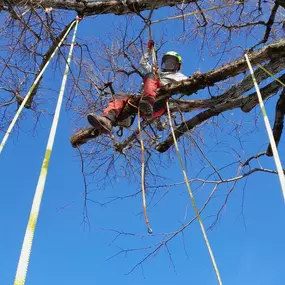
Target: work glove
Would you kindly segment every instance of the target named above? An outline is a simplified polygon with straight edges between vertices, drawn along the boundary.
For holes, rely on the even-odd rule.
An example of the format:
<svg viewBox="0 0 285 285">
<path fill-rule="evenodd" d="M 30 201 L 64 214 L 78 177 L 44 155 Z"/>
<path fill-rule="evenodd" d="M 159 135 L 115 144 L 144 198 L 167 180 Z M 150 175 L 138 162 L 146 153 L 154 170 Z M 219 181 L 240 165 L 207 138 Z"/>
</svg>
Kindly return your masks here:
<svg viewBox="0 0 285 285">
<path fill-rule="evenodd" d="M 154 44 L 155 44 L 153 40 L 149 40 L 147 44 L 149 50 L 152 50 L 154 48 Z"/>
</svg>

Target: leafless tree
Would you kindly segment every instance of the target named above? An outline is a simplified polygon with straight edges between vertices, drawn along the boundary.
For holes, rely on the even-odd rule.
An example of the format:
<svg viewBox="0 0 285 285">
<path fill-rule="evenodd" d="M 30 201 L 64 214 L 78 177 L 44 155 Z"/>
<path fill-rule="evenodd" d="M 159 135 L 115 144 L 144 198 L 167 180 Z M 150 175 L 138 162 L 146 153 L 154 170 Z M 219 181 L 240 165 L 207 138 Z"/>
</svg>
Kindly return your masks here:
<svg viewBox="0 0 285 285">
<path fill-rule="evenodd" d="M 125 19 L 125 25 L 115 23 L 116 32 L 111 44 L 103 39 L 91 43 L 99 48 L 95 51 L 90 49 L 88 40 L 82 39 L 76 41 L 76 70 L 72 70 L 66 109 L 73 114 L 74 122 L 85 122 L 85 115 L 92 111 L 100 113 L 109 100 L 118 93 L 123 92 L 129 95 L 132 103 L 124 109 L 122 117 L 135 112 L 140 96 L 142 74 L 139 68 L 139 59 L 145 47 L 144 34 L 148 32 L 148 27 L 170 22 L 175 26 L 177 33 L 171 37 L 167 35 L 167 27 L 161 27 L 161 34 L 156 37 L 156 50 L 159 58 L 164 45 L 174 41 L 190 52 L 194 42 L 200 45 L 195 53 L 202 67 L 204 57 L 209 61 L 212 68 L 191 76 L 183 82 L 170 84 L 160 89 L 158 100 L 169 100 L 172 115 L 176 125 L 175 134 L 184 152 L 185 161 L 190 165 L 196 164 L 195 171 L 191 172 L 191 184 L 197 191 L 202 188 L 208 195 L 200 210 L 202 215 L 218 192 L 222 193 L 215 213 L 211 218 L 210 229 L 218 222 L 231 195 L 240 183 L 259 172 L 276 175 L 276 171 L 267 166 L 272 152 L 268 144 L 261 143 L 257 152 L 248 154 L 244 142 L 263 127 L 260 117 L 257 98 L 244 56 L 246 52 L 254 66 L 260 64 L 285 83 L 285 51 L 284 26 L 285 0 L 267 1 L 241 1 L 147 0 L 111 0 L 107 1 L 46 0 L 5 0 L 0 2 L 2 17 L 0 65 L 1 69 L 0 90 L 1 130 L 4 131 L 11 120 L 17 104 L 21 103 L 25 94 L 69 25 L 64 19 L 67 14 L 94 17 L 94 21 L 100 22 L 100 14 L 116 15 Z M 72 146 L 79 148 L 82 160 L 88 167 L 88 177 L 96 176 L 97 185 L 103 186 L 121 176 L 136 185 L 140 174 L 141 154 L 138 128 L 134 124 L 120 137 L 115 134 L 111 136 L 99 136 L 92 127 L 77 127 L 71 139 Z M 142 124 L 144 140 L 146 147 L 146 185 L 151 208 L 160 202 L 171 188 L 185 182 L 170 183 L 160 173 L 173 162 L 173 138 L 170 131 L 167 116 L 162 116 L 158 121 Z M 255 73 L 264 100 L 270 102 L 271 98 L 276 101 L 275 120 L 273 131 L 277 145 L 281 139 L 285 111 L 283 86 L 257 66 Z M 160 240 L 142 249 L 149 252 L 138 265 L 157 253 L 162 248 L 166 248 L 173 238 L 184 233 L 197 217 L 193 217 L 175 231 L 162 234 Z M 91 191 L 85 190 L 85 201 L 106 205 L 117 200 L 127 200 L 140 194 L 139 187 L 133 187 L 132 191 L 100 202 L 93 199 Z M 40 95 L 44 85 L 44 76 L 26 107 L 32 109 L 38 119 L 43 103 Z M 168 6 L 170 17 L 158 20 L 148 16 L 164 7 Z M 55 69 L 61 69 L 61 64 L 66 61 L 67 43 L 60 51 Z M 227 156 L 225 165 L 221 165 L 216 153 Z M 136 235 L 129 233 L 111 230 L 119 236 Z M 140 249 L 122 249 L 119 253 L 133 252 Z"/>
</svg>

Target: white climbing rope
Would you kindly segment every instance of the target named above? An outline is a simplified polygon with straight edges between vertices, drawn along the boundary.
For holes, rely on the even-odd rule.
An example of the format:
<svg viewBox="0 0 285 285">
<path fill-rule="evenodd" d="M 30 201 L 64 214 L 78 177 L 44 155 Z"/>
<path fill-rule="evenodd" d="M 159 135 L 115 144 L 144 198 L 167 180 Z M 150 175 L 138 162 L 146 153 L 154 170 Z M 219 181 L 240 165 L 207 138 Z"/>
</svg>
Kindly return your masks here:
<svg viewBox="0 0 285 285">
<path fill-rule="evenodd" d="M 60 91 L 59 96 L 51 129 L 41 170 L 38 182 L 36 189 L 31 211 L 22 247 L 21 253 L 15 278 L 14 285 L 25 285 L 26 276 L 30 258 L 31 251 L 35 230 L 38 217 L 43 194 L 48 170 L 49 163 L 58 124 L 61 107 L 70 65 L 74 45 L 77 31 L 78 23 L 77 19 L 75 23 L 75 28 L 69 53 L 64 74 Z"/>
<path fill-rule="evenodd" d="M 278 173 L 281 186 L 284 200 L 285 202 L 285 179 L 284 174 L 279 156 L 275 141 L 273 135 L 269 120 L 266 111 L 265 107 L 256 78 L 255 77 L 253 69 L 248 56 L 249 55 L 245 54 L 245 57 L 251 73 L 254 84 L 258 98 L 260 106 L 263 116 L 265 125 L 268 135 L 272 150 L 274 158 Z"/>
</svg>

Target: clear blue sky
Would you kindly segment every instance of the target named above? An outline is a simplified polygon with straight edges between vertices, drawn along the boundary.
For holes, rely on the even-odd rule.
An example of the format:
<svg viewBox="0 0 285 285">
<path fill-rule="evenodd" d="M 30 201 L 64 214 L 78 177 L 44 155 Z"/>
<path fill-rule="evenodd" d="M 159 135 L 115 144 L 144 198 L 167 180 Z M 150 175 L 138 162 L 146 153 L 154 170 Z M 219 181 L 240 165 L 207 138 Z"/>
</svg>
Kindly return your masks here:
<svg viewBox="0 0 285 285">
<path fill-rule="evenodd" d="M 120 247 L 129 248 L 141 248 L 159 241 L 158 237 L 147 237 L 144 221 L 141 212 L 141 196 L 124 201 L 118 200 L 105 207 L 90 203 L 88 207 L 91 224 L 91 232 L 82 225 L 83 198 L 82 193 L 84 188 L 80 162 L 77 151 L 70 146 L 69 139 L 75 127 L 71 122 L 72 113 L 63 111 L 61 117 L 51 161 L 44 197 L 38 222 L 26 285 L 34 285 L 123 284 L 166 284 L 218 284 L 197 222 L 186 230 L 183 238 L 180 234 L 168 245 L 175 268 L 172 266 L 166 249 L 162 249 L 155 258 L 151 258 L 129 275 L 125 275 L 145 256 L 146 252 L 131 253 L 104 261 L 118 252 Z M 245 187 L 244 182 L 238 184 L 223 213 L 221 221 L 208 233 L 224 284 L 235 285 L 283 285 L 285 277 L 285 243 L 285 208 L 277 176 L 259 173 L 249 178 Z M 20 251 L 34 193 L 45 149 L 52 117 L 46 114 L 42 116 L 36 132 L 32 128 L 34 120 L 32 112 L 25 110 L 26 120 L 21 123 L 21 130 L 11 136 L 0 158 L 1 187 L 0 212 L 0 285 L 13 284 Z M 166 197 L 154 208 L 149 211 L 149 217 L 155 234 L 174 231 L 194 215 L 190 206 L 185 220 L 185 213 L 189 200 L 186 188 L 179 186 L 171 188 Z M 136 192 L 139 188 L 138 183 L 127 183 L 126 179 L 118 179 L 115 183 L 104 188 L 97 188 L 95 183 L 91 184 L 90 189 L 95 190 L 91 197 L 100 202 L 108 201 L 107 196 L 121 196 Z M 212 68 L 211 62 L 206 60 L 201 65 L 197 59 L 196 44 L 175 46 L 171 42 L 168 47 L 179 51 L 184 59 L 184 73 L 191 75 L 199 66 L 203 72 Z M 244 152 L 239 154 L 244 158 L 262 151 L 267 142 L 263 122 L 259 119 L 256 123 L 259 131 L 243 139 Z M 80 24 L 79 37 L 99 37 L 111 29 L 110 21 L 104 16 L 97 20 L 87 19 Z M 230 162 L 234 159 L 227 151 L 230 147 L 237 147 L 240 142 L 232 136 L 224 134 L 222 130 L 217 130 L 216 136 L 222 141 L 226 141 L 225 151 L 221 148 L 208 154 L 218 167 Z M 210 216 L 215 214 L 226 192 L 227 187 L 221 187 L 216 197 L 203 216 L 206 226 L 210 224 Z M 173 158 L 170 168 L 160 173 L 174 182 L 182 182 L 183 178 L 175 156 L 171 154 Z M 212 188 L 206 187 L 195 192 L 198 205 L 202 205 Z M 145 237 L 120 237 L 113 243 L 116 233 L 102 229 L 112 229 L 142 235 Z M 207 147 L 215 145 L 208 126 L 202 132 Z M 188 165 L 189 177 L 194 177 L 199 168 L 194 158 Z M 48 73 L 47 85 L 55 78 L 52 87 L 59 89 L 61 77 Z M 51 110 L 55 105 L 56 91 L 46 96 L 55 98 L 39 108 Z M 248 115 L 243 123 L 245 130 L 253 129 L 255 123 L 252 116 Z M 228 119 L 241 121 L 241 111 L 226 113 Z M 265 166 L 275 168 L 271 159 L 264 159 Z M 220 120 L 223 130 L 229 129 L 225 120 Z M 272 111 L 276 100 L 271 100 L 267 105 Z M 280 144 L 280 155 L 284 157 L 284 143 Z M 155 29 L 155 37 L 160 38 L 158 25 Z M 244 194 L 243 216 L 241 212 L 243 194 Z M 169 189 L 162 188 L 160 196 Z M 155 16 L 164 16 L 163 11 Z M 272 121 L 273 112 L 269 112 Z M 170 35 L 175 29 L 170 28 Z M 117 21 L 123 18 L 114 17 Z M 97 28 L 99 24 L 100 34 Z"/>
</svg>

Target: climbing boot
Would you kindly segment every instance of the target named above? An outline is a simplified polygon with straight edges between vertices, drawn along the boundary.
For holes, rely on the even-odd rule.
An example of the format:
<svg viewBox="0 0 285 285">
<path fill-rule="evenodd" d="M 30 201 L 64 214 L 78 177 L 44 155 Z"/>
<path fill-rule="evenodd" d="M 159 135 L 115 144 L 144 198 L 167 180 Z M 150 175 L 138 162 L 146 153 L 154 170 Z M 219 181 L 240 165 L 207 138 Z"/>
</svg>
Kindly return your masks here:
<svg viewBox="0 0 285 285">
<path fill-rule="evenodd" d="M 112 130 L 113 125 L 111 120 L 106 116 L 98 116 L 92 113 L 89 113 L 87 117 L 89 123 L 97 130 L 102 134 L 110 134 Z"/>
<path fill-rule="evenodd" d="M 153 112 L 153 108 L 154 100 L 152 98 L 148 97 L 143 97 L 140 101 L 139 105 L 139 109 L 143 117 L 145 117 L 147 120 L 151 120 L 152 118 Z"/>
</svg>

